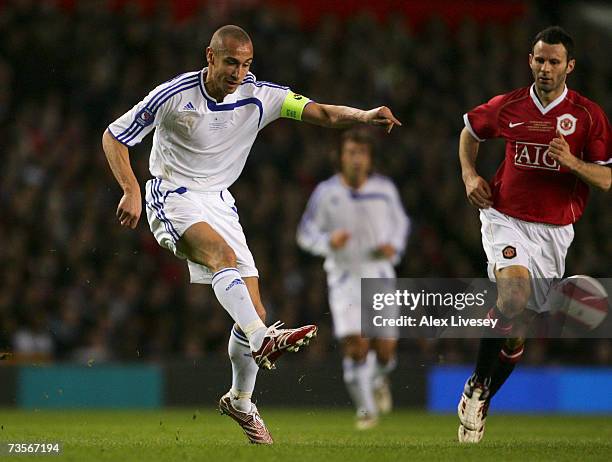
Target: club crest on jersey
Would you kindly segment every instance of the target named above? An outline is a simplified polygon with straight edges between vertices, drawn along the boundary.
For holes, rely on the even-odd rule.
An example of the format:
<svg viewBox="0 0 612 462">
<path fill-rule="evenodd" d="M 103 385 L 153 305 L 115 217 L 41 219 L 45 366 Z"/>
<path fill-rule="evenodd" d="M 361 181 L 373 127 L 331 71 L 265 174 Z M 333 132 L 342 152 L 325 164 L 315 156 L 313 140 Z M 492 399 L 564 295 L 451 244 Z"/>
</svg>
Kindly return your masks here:
<svg viewBox="0 0 612 462">
<path fill-rule="evenodd" d="M 512 246 L 507 246 L 502 250 L 502 254 L 505 259 L 511 259 L 516 257 L 516 248 Z"/>
<path fill-rule="evenodd" d="M 514 162 L 516 166 L 547 170 L 560 171 L 560 164 L 549 155 L 549 146 L 544 144 L 530 143 L 518 141 L 515 144 L 515 151 Z"/>
<path fill-rule="evenodd" d="M 576 126 L 577 118 L 570 114 L 567 113 L 557 117 L 557 129 L 561 134 L 565 136 L 573 134 L 575 132 Z"/>
<path fill-rule="evenodd" d="M 154 115 L 149 109 L 145 107 L 145 108 L 141 109 L 137 115 L 136 118 L 136 123 L 144 127 L 149 125 L 153 123 L 154 119 Z"/>
</svg>

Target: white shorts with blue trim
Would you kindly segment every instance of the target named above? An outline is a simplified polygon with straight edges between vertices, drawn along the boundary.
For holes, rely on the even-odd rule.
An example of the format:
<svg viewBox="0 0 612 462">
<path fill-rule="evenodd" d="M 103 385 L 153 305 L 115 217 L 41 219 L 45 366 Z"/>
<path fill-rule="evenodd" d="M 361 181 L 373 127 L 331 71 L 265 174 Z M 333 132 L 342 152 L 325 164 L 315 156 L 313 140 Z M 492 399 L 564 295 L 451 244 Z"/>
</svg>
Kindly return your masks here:
<svg viewBox="0 0 612 462">
<path fill-rule="evenodd" d="M 349 336 L 362 336 L 361 280 L 362 277 L 395 279 L 395 272 L 390 264 L 376 265 L 363 264 L 359 273 L 348 270 L 336 270 L 328 272 L 327 280 L 330 309 L 332 316 L 334 336 L 339 339 Z M 399 334 L 399 328 L 395 327 L 376 328 L 378 338 L 398 339 Z M 399 312 L 397 307 L 389 307 L 386 313 L 389 317 L 393 317 Z"/>
<path fill-rule="evenodd" d="M 546 303 L 552 283 L 556 280 L 562 278 L 565 271 L 565 258 L 574 237 L 573 225 L 557 226 L 540 223 L 527 222 L 506 215 L 492 208 L 480 210 L 482 242 L 488 261 L 488 276 L 491 281 L 495 281 L 495 269 L 499 270 L 514 265 L 526 267 L 529 271 L 532 281 L 532 296 L 527 307 L 535 312 L 542 312 L 550 310 Z"/>
<path fill-rule="evenodd" d="M 160 246 L 166 248 L 182 259 L 187 259 L 177 248 L 177 242 L 187 229 L 198 222 L 204 222 L 210 225 L 226 242 L 233 249 L 237 259 L 237 269 L 242 277 L 258 277 L 258 272 L 255 266 L 254 259 L 248 247 L 244 233 L 240 224 L 234 198 L 228 190 L 211 192 L 194 191 L 166 180 L 156 178 L 147 181 L 145 198 L 147 216 L 150 228 Z M 213 272 L 204 266 L 187 260 L 190 274 L 190 282 L 195 283 L 211 284 Z"/>
</svg>

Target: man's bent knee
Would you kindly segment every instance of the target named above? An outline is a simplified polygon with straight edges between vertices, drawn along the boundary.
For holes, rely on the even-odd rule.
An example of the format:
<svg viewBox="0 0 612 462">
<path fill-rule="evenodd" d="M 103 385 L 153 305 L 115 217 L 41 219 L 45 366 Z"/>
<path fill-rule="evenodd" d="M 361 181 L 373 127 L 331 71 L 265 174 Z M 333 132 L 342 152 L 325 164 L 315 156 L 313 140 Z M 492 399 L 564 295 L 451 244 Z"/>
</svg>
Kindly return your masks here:
<svg viewBox="0 0 612 462">
<path fill-rule="evenodd" d="M 186 256 L 189 260 L 207 267 L 214 272 L 230 267 L 236 267 L 236 256 L 233 250 L 225 241 L 211 226 L 204 222 L 198 222 L 187 229 L 179 241 L 178 246 L 178 250 Z"/>
<path fill-rule="evenodd" d="M 235 253 L 232 248 L 228 245 L 224 243 L 218 251 L 218 258 L 216 261 L 212 262 L 212 266 L 214 266 L 213 271 L 217 271 L 221 269 L 230 267 L 235 269 L 237 265 L 237 259 Z"/>
<path fill-rule="evenodd" d="M 236 255 L 229 245 L 223 242 L 216 242 L 207 246 L 207 248 L 193 248 L 187 253 L 188 259 L 197 263 L 203 265 L 209 268 L 213 273 L 225 268 L 236 268 Z"/>
<path fill-rule="evenodd" d="M 502 314 L 509 318 L 513 318 L 521 314 L 527 306 L 531 293 L 531 284 L 528 270 L 523 267 L 515 266 L 496 271 L 496 275 L 498 294 L 497 305 Z"/>
</svg>

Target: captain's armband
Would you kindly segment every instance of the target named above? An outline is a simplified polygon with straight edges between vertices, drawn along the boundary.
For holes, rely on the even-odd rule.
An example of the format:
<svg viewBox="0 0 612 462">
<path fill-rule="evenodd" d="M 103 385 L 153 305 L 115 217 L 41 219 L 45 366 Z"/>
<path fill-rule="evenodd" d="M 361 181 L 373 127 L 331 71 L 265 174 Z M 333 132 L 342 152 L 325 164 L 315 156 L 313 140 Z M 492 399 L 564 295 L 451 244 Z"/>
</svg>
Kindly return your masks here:
<svg viewBox="0 0 612 462">
<path fill-rule="evenodd" d="M 297 94 L 289 90 L 282 105 L 281 109 L 281 113 L 280 117 L 292 119 L 296 120 L 301 121 L 303 111 L 305 107 L 311 100 L 303 95 Z"/>
</svg>

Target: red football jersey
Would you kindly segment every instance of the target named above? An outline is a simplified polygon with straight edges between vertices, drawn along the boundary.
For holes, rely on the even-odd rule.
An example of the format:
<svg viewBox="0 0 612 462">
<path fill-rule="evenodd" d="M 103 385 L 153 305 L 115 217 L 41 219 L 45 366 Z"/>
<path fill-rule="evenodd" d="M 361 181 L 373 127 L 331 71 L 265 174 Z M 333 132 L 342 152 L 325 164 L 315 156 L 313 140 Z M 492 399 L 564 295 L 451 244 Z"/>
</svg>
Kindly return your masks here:
<svg viewBox="0 0 612 462">
<path fill-rule="evenodd" d="M 566 89 L 559 97 L 544 108 L 538 98 L 533 85 L 494 98 L 464 115 L 465 125 L 472 135 L 480 141 L 490 138 L 501 137 L 506 140 L 505 158 L 491 182 L 494 208 L 503 213 L 522 220 L 557 225 L 565 225 L 576 222 L 582 214 L 589 194 L 589 187 L 575 175 L 552 159 L 548 152 L 549 143 L 556 135 L 556 130 L 560 131 L 569 145 L 572 154 L 587 162 L 612 165 L 612 129 L 606 115 L 598 105 L 576 92 Z"/>
</svg>

